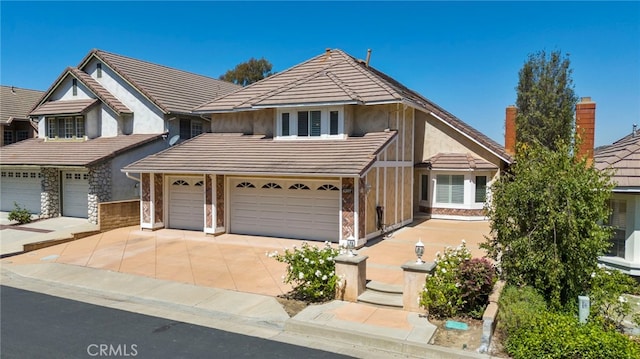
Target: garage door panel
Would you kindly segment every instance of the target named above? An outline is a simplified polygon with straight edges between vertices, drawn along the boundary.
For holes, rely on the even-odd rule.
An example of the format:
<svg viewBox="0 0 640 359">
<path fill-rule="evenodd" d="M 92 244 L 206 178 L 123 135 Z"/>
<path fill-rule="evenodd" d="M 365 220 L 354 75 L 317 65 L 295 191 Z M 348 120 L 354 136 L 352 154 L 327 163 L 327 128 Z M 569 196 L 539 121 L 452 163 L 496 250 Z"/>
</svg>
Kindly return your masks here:
<svg viewBox="0 0 640 359">
<path fill-rule="evenodd" d="M 237 180 L 231 183 L 230 202 L 230 231 L 234 233 L 249 234 L 315 240 L 326 240 L 337 241 L 339 230 L 339 191 L 318 191 L 319 184 L 306 184 L 311 190 L 295 189 L 288 189 L 293 184 L 305 181 L 279 181 Z M 237 188 L 238 183 L 245 182 L 252 182 L 257 188 Z M 279 184 L 282 188 L 261 188 L 266 182 Z"/>
<path fill-rule="evenodd" d="M 62 173 L 63 192 L 62 197 L 62 212 L 63 216 L 86 218 L 88 217 L 88 192 L 89 188 L 88 179 L 88 174 L 86 173 L 74 171 L 66 171 Z"/>
<path fill-rule="evenodd" d="M 197 185 L 201 178 L 193 177 L 176 177 L 169 180 L 170 185 L 169 192 L 169 228 L 192 230 L 203 230 L 204 226 L 204 186 Z"/>
<path fill-rule="evenodd" d="M 40 205 L 41 182 L 41 178 L 39 173 L 34 171 L 2 171 L 2 176 L 0 180 L 0 210 L 9 212 L 14 209 L 14 201 L 22 207 L 27 209 L 32 213 L 40 213 L 41 203 Z M 24 176 L 25 172 L 28 175 Z"/>
</svg>

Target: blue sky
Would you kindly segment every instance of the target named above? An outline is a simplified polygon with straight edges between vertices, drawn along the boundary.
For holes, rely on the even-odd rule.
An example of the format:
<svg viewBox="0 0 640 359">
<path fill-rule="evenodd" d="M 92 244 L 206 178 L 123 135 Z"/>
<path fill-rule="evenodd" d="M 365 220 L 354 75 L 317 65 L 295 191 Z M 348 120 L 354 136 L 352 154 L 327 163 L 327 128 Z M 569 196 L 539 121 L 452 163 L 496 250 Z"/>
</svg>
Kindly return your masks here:
<svg viewBox="0 0 640 359">
<path fill-rule="evenodd" d="M 640 123 L 640 2 L 260 2 L 256 3 L 244 2 L 10 2 L 2 0 L 0 4 L 1 35 L 0 82 L 4 85 L 46 90 L 67 66 L 76 66 L 92 47 L 209 76 L 216 77 L 251 57 L 264 57 L 272 62 L 276 71 L 281 71 L 321 53 L 327 48 L 339 48 L 358 58 L 365 58 L 367 49 L 372 49 L 371 65 L 425 96 L 498 142 L 504 144 L 504 107 L 515 103 L 518 72 L 530 53 L 558 50 L 570 54 L 576 94 L 580 97 L 589 96 L 596 102 L 596 145 L 608 144 L 630 133 L 633 123 Z"/>
</svg>

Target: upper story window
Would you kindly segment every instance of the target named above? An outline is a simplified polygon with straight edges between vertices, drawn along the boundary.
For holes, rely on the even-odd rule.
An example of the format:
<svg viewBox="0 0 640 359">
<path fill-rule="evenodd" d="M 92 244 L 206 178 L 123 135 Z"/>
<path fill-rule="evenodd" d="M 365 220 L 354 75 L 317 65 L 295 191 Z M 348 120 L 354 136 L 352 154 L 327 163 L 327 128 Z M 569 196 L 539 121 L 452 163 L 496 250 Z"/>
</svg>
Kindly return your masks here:
<svg viewBox="0 0 640 359">
<path fill-rule="evenodd" d="M 58 138 L 72 139 L 75 138 L 84 138 L 85 134 L 85 121 L 84 116 L 76 116 L 72 117 L 46 117 L 47 137 L 51 139 Z"/>
<path fill-rule="evenodd" d="M 101 78 L 102 76 L 102 63 L 97 63 L 96 66 L 96 70 L 97 78 Z"/>
<path fill-rule="evenodd" d="M 203 133 L 204 129 L 203 122 L 199 120 L 185 119 L 180 119 L 180 139 L 188 139 L 199 135 Z"/>
<path fill-rule="evenodd" d="M 310 138 L 342 138 L 344 131 L 344 123 L 343 108 L 315 108 L 302 110 L 300 109 L 284 109 L 277 111 L 276 136 L 301 139 Z"/>
<path fill-rule="evenodd" d="M 73 79 L 72 82 L 72 94 L 73 96 L 77 96 L 77 90 L 78 86 L 77 83 L 77 79 Z"/>
</svg>

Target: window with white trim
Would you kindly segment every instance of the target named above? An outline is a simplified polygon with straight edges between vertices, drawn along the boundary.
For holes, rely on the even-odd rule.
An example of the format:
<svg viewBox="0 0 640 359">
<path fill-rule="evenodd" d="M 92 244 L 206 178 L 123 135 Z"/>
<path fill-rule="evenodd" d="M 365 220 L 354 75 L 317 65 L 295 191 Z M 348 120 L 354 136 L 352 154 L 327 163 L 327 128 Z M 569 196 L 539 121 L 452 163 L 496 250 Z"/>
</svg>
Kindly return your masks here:
<svg viewBox="0 0 640 359">
<path fill-rule="evenodd" d="M 475 202 L 478 203 L 482 203 L 486 201 L 487 181 L 487 176 L 476 176 L 475 179 Z"/>
<path fill-rule="evenodd" d="M 85 123 L 84 116 L 77 116 L 73 117 L 46 117 L 47 136 L 49 139 L 60 138 L 70 139 L 77 138 L 84 138 L 85 134 Z"/>
<path fill-rule="evenodd" d="M 436 203 L 460 204 L 464 204 L 464 175 L 437 175 L 436 180 Z"/>
<path fill-rule="evenodd" d="M 428 201 L 429 195 L 428 197 L 429 185 L 429 175 L 425 174 L 421 174 L 420 189 L 421 187 L 420 196 L 420 200 L 423 201 Z"/>
<path fill-rule="evenodd" d="M 613 236 L 611 239 L 612 245 L 609 254 L 618 257 L 625 258 L 626 242 L 626 223 L 627 209 L 626 211 L 627 204 L 626 200 L 612 199 L 609 204 L 612 211 L 608 219 L 607 224 L 613 228 Z"/>
<path fill-rule="evenodd" d="M 197 136 L 203 133 L 204 129 L 203 122 L 199 120 L 185 119 L 180 119 L 180 125 L 179 123 L 180 130 L 180 139 L 189 139 L 193 137 Z"/>
<path fill-rule="evenodd" d="M 330 108 L 315 108 L 302 110 L 300 109 L 283 109 L 278 111 L 276 119 L 276 137 L 283 137 L 303 139 L 308 138 L 341 138 L 344 131 L 344 116 L 342 107 L 332 107 Z"/>
<path fill-rule="evenodd" d="M 6 145 L 13 143 L 13 131 L 5 130 L 3 134 L 3 143 Z"/>
</svg>

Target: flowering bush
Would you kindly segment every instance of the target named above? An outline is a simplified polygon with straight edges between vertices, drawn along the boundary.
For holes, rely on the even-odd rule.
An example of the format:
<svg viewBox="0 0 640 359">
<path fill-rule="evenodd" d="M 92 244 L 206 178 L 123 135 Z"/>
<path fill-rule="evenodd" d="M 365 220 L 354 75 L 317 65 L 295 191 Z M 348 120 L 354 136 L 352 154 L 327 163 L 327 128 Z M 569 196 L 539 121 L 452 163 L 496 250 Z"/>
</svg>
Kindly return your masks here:
<svg viewBox="0 0 640 359">
<path fill-rule="evenodd" d="M 471 255 L 463 239 L 462 244 L 455 248 L 448 247 L 443 254 L 438 252 L 434 261 L 436 265 L 432 274 L 427 274 L 426 281 L 420 300 L 420 305 L 428 310 L 429 314 L 436 317 L 452 317 L 456 315 L 464 303 L 462 296 L 462 286 L 459 279 L 460 269 L 460 264 L 470 259 Z"/>
<path fill-rule="evenodd" d="M 460 264 L 460 276 L 459 280 L 461 285 L 461 296 L 464 302 L 462 309 L 464 312 L 475 318 L 481 318 L 488 303 L 489 296 L 497 279 L 495 266 L 486 258 L 474 258 L 469 260 L 465 261 Z"/>
<path fill-rule="evenodd" d="M 335 297 L 336 288 L 339 278 L 335 273 L 335 263 L 334 259 L 339 253 L 339 249 L 331 247 L 330 242 L 325 242 L 325 246 L 321 249 L 316 245 L 312 246 L 303 241 L 301 248 L 293 247 L 293 250 L 286 249 L 284 254 L 279 254 L 275 252 L 268 254 L 269 257 L 274 258 L 278 261 L 287 264 L 287 273 L 283 280 L 285 283 L 293 285 L 294 296 L 299 299 L 311 301 L 322 301 L 332 299 Z"/>
</svg>

